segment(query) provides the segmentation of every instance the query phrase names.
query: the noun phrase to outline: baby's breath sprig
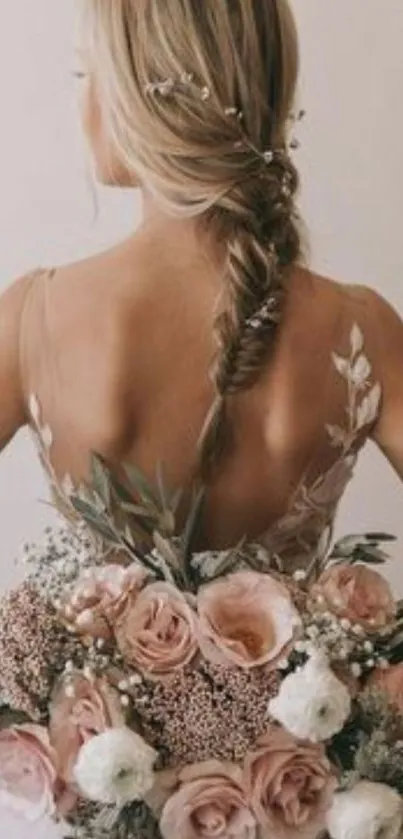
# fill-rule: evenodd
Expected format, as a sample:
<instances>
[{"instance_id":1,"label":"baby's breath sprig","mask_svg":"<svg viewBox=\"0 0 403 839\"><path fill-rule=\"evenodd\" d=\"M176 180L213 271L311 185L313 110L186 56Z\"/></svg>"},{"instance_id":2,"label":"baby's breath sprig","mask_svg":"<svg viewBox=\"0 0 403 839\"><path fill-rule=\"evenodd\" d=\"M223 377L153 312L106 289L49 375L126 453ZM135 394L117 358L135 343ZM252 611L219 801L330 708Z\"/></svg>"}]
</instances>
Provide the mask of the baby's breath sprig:
<instances>
[{"instance_id":1,"label":"baby's breath sprig","mask_svg":"<svg viewBox=\"0 0 403 839\"><path fill-rule=\"evenodd\" d=\"M177 93L192 93L206 103L211 97L211 91L207 84L200 85L195 82L193 73L184 71L177 78L171 77L155 81L147 81L143 87L145 94L157 98L167 99ZM284 155L287 151L287 146L277 149L268 148L261 151L246 134L242 131L242 136L234 142L233 147L242 150L249 149L268 166L272 164L278 154ZM228 105L223 108L224 114L242 125L244 118L244 111L233 105ZM290 124L298 124L306 115L305 109L300 109L296 112L290 112L289 119ZM288 144L289 150L296 150L300 147L300 143L296 136L292 136ZM291 196L291 189L288 182L283 182L283 192L286 197Z\"/></svg>"},{"instance_id":2,"label":"baby's breath sprig","mask_svg":"<svg viewBox=\"0 0 403 839\"><path fill-rule=\"evenodd\" d=\"M325 611L308 613L304 616L303 633L294 648L297 657L311 654L313 650L320 649L325 653L330 663L348 670L353 677L358 679L369 674L375 668L386 669L389 665L388 661L377 638L370 639L360 624L354 624L346 618L339 618L331 613Z\"/></svg>"}]
</instances>

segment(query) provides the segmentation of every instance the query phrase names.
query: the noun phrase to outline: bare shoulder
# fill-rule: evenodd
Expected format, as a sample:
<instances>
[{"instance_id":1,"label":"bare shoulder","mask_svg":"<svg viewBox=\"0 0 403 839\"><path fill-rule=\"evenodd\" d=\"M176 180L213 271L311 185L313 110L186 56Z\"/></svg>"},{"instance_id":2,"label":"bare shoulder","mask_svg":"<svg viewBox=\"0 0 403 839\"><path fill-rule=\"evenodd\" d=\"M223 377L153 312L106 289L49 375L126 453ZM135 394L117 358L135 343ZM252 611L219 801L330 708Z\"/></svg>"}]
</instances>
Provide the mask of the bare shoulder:
<instances>
[{"instance_id":1,"label":"bare shoulder","mask_svg":"<svg viewBox=\"0 0 403 839\"><path fill-rule=\"evenodd\" d=\"M77 261L56 268L47 289L48 307L55 331L67 341L72 340L83 343L103 336L103 347L107 348L108 342L115 344L125 331L125 324L140 328L150 296L150 289L152 282L152 266L147 249L141 235L137 233L131 237L106 250Z\"/></svg>"},{"instance_id":2,"label":"bare shoulder","mask_svg":"<svg viewBox=\"0 0 403 839\"><path fill-rule=\"evenodd\" d=\"M368 285L362 284L349 284L309 273L301 284L303 290L305 281L305 294L299 294L300 299L304 301L302 305L303 315L300 320L304 325L307 336L310 331L315 332L317 341L321 340L320 326L324 328L323 338L325 342L326 323L330 331L335 325L337 338L343 338L342 329L347 340L352 326L355 322L360 327L364 337L367 356L371 361L374 376L382 383L385 391L388 387L398 392L403 368L403 320L395 304L379 291ZM314 337L307 340L315 341Z\"/></svg>"},{"instance_id":3,"label":"bare shoulder","mask_svg":"<svg viewBox=\"0 0 403 839\"><path fill-rule=\"evenodd\" d=\"M347 319L356 318L368 327L377 320L387 322L399 322L400 318L395 307L382 293L368 285L362 284L353 284L315 273L307 269L298 269L292 281L292 295L298 308L304 310L304 315L310 314L312 319L327 321L344 312Z\"/></svg>"},{"instance_id":4,"label":"bare shoulder","mask_svg":"<svg viewBox=\"0 0 403 839\"><path fill-rule=\"evenodd\" d=\"M137 279L136 288L140 287L142 278L151 271L150 251L141 233L138 232L113 246L79 260L63 265L57 266L54 272L55 284L60 290L81 290L84 295L96 286L97 290L107 291L109 289L112 296L119 282L123 282L128 279L133 280L133 274Z\"/></svg>"},{"instance_id":5,"label":"bare shoulder","mask_svg":"<svg viewBox=\"0 0 403 839\"><path fill-rule=\"evenodd\" d=\"M288 301L286 311L286 332L295 336L296 340L306 347L309 353L322 347L324 349L333 342L341 328L344 314L349 307L353 305L353 300L355 293L349 286L337 280L317 273L307 268L298 266L290 279Z\"/></svg>"},{"instance_id":6,"label":"bare shoulder","mask_svg":"<svg viewBox=\"0 0 403 839\"><path fill-rule=\"evenodd\" d=\"M377 289L367 285L346 285L347 300L356 319L362 328L367 345L371 348L374 363L381 367L387 365L388 355L396 350L403 353L403 322L396 305Z\"/></svg>"}]
</instances>

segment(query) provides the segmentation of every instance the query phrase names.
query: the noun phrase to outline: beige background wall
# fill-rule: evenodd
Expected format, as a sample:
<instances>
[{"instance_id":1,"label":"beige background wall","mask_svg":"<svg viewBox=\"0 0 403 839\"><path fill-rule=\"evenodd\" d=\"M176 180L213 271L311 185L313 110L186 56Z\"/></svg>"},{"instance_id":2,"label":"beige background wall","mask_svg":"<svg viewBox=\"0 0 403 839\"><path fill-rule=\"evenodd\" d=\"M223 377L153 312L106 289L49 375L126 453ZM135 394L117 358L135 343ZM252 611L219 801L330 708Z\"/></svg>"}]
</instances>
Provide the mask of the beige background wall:
<instances>
[{"instance_id":1,"label":"beige background wall","mask_svg":"<svg viewBox=\"0 0 403 839\"><path fill-rule=\"evenodd\" d=\"M403 187L403 110L402 105L403 67L403 3L399 0L293 0L301 31L303 59L302 102L309 114L299 132L303 145L298 155L303 177L303 204L312 237L313 266L344 281L374 285L403 313L403 257L402 253ZM0 288L29 268L72 260L104 246L129 230L138 218L138 199L131 194L102 190L99 195L100 215L94 222L92 200L87 181L85 157L76 125L72 71L73 0L3 0L0 7ZM36 500L45 496L45 487L28 438L22 433L2 458L0 472L0 539L1 585L7 585L16 576L12 561L22 540L38 534L51 513ZM370 445L361 458L356 478L343 504L339 522L339 529L386 528L403 537L403 490L388 465ZM1 820L1 833L16 839L49 839L43 830L35 831ZM393 577L403 585L403 574L397 561Z\"/></svg>"}]
</instances>

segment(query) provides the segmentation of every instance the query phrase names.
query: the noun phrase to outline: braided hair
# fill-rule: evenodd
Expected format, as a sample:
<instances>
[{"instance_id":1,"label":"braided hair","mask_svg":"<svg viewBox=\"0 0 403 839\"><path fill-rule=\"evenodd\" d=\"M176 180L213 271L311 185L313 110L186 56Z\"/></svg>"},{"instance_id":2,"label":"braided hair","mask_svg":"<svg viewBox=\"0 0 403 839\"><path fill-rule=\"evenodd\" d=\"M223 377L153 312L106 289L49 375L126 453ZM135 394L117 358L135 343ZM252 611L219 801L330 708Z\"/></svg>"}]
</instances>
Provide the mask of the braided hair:
<instances>
[{"instance_id":1,"label":"braided hair","mask_svg":"<svg viewBox=\"0 0 403 839\"><path fill-rule=\"evenodd\" d=\"M218 352L211 371L216 391L216 398L207 418L199 441L201 473L206 480L223 454L230 449L231 434L228 403L229 398L252 387L259 378L273 347L277 328L281 320L285 292L284 281L288 272L300 256L301 242L298 218L295 207L295 196L299 181L296 168L285 150L276 154L270 167L236 184L208 214L208 221L214 224L227 246L226 278L229 304L217 317L214 325L218 346Z\"/></svg>"}]
</instances>

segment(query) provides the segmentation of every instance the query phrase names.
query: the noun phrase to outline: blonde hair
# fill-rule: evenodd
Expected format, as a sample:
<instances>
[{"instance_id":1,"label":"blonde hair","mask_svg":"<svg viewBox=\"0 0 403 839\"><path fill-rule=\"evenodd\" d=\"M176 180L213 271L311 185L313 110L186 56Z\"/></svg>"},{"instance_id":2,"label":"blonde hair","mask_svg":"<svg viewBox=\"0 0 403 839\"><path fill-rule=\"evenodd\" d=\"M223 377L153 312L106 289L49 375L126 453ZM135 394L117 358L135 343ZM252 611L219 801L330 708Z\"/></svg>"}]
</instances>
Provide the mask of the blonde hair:
<instances>
[{"instance_id":1,"label":"blonde hair","mask_svg":"<svg viewBox=\"0 0 403 839\"><path fill-rule=\"evenodd\" d=\"M200 443L200 472L205 480L229 444L230 397L255 384L270 353L283 306L286 274L301 255L301 240L295 200L299 177L288 152L289 119L294 105L298 68L298 47L295 23L287 0L84 0L91 36L92 65L106 134L121 164L143 182L167 212L178 217L195 216L227 246L226 289L227 305L214 324L219 346L212 370L217 396L204 427ZM191 96L186 88L178 90L173 96L149 95L146 88L150 81L180 78L183 73L191 73L200 90L207 89L208 97ZM240 122L227 112L228 106L242 112L242 131L252 145L239 146ZM269 166L253 149L273 149L273 159ZM266 316L258 316L267 302Z\"/></svg>"}]
</instances>

